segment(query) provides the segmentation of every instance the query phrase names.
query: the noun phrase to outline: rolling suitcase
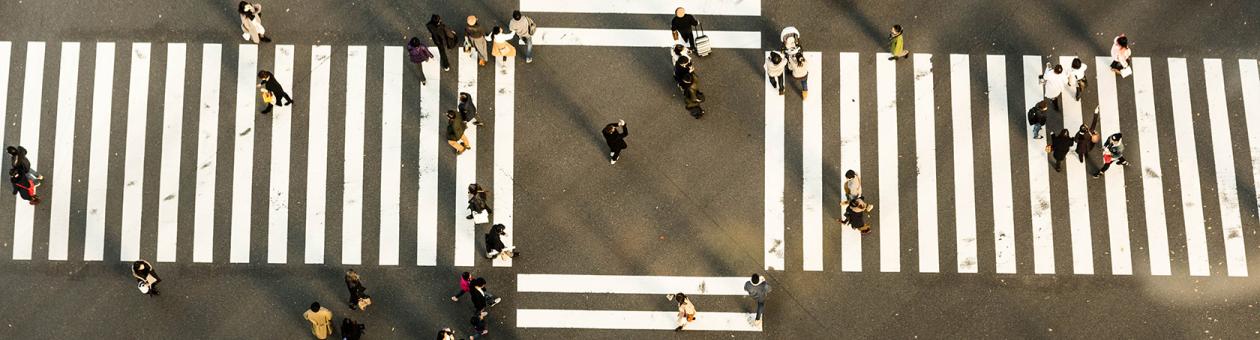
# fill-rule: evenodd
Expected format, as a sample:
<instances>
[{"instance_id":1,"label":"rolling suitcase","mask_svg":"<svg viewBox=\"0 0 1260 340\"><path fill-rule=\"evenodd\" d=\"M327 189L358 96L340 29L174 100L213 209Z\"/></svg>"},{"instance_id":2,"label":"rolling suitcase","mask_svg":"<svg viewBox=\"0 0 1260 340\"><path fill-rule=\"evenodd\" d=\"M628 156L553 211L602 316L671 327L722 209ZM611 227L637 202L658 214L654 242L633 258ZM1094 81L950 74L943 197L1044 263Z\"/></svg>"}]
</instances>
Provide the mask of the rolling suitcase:
<instances>
[{"instance_id":1,"label":"rolling suitcase","mask_svg":"<svg viewBox=\"0 0 1260 340\"><path fill-rule=\"evenodd\" d=\"M703 57L707 57L712 51L712 47L710 39L704 31L702 25L699 25L698 27L700 31L698 36L695 37L696 51L697 55Z\"/></svg>"}]
</instances>

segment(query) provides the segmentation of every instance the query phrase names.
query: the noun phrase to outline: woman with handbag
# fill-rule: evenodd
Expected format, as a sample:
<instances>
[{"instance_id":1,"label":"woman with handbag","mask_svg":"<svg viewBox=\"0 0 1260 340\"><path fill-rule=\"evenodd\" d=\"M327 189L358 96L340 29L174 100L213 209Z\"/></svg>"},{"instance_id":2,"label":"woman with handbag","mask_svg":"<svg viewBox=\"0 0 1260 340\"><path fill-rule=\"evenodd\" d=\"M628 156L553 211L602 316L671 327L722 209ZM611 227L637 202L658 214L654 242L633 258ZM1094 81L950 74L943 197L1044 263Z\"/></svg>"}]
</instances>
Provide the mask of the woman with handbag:
<instances>
[{"instance_id":1,"label":"woman with handbag","mask_svg":"<svg viewBox=\"0 0 1260 340\"><path fill-rule=\"evenodd\" d=\"M844 215L838 222L849 225L853 229L858 230L862 234L866 234L870 232L871 228L866 218L866 213L872 210L874 206L865 202L863 197L859 196L848 202Z\"/></svg>"},{"instance_id":2,"label":"woman with handbag","mask_svg":"<svg viewBox=\"0 0 1260 340\"><path fill-rule=\"evenodd\" d=\"M509 247L503 242L501 237L506 235L504 224L494 224L491 228L485 235L485 241L487 249L487 253L486 258L491 259L496 257L513 258L519 256L519 253L514 250L514 247Z\"/></svg>"},{"instance_id":3,"label":"woman with handbag","mask_svg":"<svg viewBox=\"0 0 1260 340\"><path fill-rule=\"evenodd\" d=\"M511 44L510 40L515 38L516 36L513 32L504 30L500 27L497 26L492 28L491 40L493 41L491 52L493 56L502 58L502 62L506 62L509 57L516 57L516 48Z\"/></svg>"},{"instance_id":4,"label":"woman with handbag","mask_svg":"<svg viewBox=\"0 0 1260 340\"><path fill-rule=\"evenodd\" d=\"M238 5L238 14L240 15L241 27L243 31L242 38L254 42L255 44L262 43L271 42L271 39L265 35L266 30L261 23L261 18L260 13L263 7L259 4L251 4L245 1L241 1Z\"/></svg>"},{"instance_id":5,"label":"woman with handbag","mask_svg":"<svg viewBox=\"0 0 1260 340\"><path fill-rule=\"evenodd\" d=\"M1132 51L1129 48L1129 41L1126 35L1123 33L1113 39L1113 45L1110 53L1112 60L1111 68L1113 72L1122 76L1122 77L1126 77L1133 72L1129 69Z\"/></svg>"},{"instance_id":6,"label":"woman with handbag","mask_svg":"<svg viewBox=\"0 0 1260 340\"><path fill-rule=\"evenodd\" d=\"M372 303L369 296L365 294L366 288L362 285L359 274L352 269L346 271L345 282L350 294L349 306L353 310L362 310Z\"/></svg>"},{"instance_id":7,"label":"woman with handbag","mask_svg":"<svg viewBox=\"0 0 1260 340\"><path fill-rule=\"evenodd\" d=\"M675 331L682 331L685 326L696 319L696 310L694 305L684 293L680 292L673 295L673 299L678 305L678 318L677 323L678 325L675 329Z\"/></svg>"},{"instance_id":8,"label":"woman with handbag","mask_svg":"<svg viewBox=\"0 0 1260 340\"><path fill-rule=\"evenodd\" d=\"M132 263L132 272L133 276L137 281L140 288L141 292L150 296L160 295L155 285L161 281L149 262L143 260L139 260Z\"/></svg>"},{"instance_id":9,"label":"woman with handbag","mask_svg":"<svg viewBox=\"0 0 1260 340\"><path fill-rule=\"evenodd\" d=\"M487 195L488 191L475 183L468 185L468 207L470 214L465 218L474 220L474 224L488 223L488 216L494 212L487 202Z\"/></svg>"}]
</instances>

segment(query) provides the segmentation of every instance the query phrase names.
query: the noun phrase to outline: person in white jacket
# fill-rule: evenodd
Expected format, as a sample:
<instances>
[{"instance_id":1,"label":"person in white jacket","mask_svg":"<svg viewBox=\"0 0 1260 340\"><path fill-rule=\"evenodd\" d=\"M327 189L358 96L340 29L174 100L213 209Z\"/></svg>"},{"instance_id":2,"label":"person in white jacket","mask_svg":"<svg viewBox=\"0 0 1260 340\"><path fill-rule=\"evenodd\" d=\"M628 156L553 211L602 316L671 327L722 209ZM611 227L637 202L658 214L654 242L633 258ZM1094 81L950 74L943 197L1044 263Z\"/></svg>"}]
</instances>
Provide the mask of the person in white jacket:
<instances>
[{"instance_id":1,"label":"person in white jacket","mask_svg":"<svg viewBox=\"0 0 1260 340\"><path fill-rule=\"evenodd\" d=\"M1055 65L1052 67L1050 63L1047 63L1043 75L1039 77L1043 86L1044 96L1047 100L1052 100L1056 111L1062 112L1060 100L1064 89L1067 87L1068 80L1068 76L1064 71L1062 65Z\"/></svg>"},{"instance_id":2,"label":"person in white jacket","mask_svg":"<svg viewBox=\"0 0 1260 340\"><path fill-rule=\"evenodd\" d=\"M1069 79L1068 86L1074 88L1075 101L1080 101L1083 92L1088 87L1087 76L1088 65L1084 65L1080 58L1074 58L1071 64L1071 70L1069 74Z\"/></svg>"}]
</instances>

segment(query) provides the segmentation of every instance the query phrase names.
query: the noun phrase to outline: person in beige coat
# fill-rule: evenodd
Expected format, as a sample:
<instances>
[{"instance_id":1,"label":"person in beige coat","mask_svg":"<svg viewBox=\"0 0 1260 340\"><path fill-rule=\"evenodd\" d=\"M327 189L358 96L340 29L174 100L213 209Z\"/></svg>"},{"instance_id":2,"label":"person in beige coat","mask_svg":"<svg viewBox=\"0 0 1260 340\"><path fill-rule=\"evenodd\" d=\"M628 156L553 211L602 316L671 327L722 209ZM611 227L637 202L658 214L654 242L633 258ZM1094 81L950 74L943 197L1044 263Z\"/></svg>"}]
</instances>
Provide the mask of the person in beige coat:
<instances>
[{"instance_id":1,"label":"person in beige coat","mask_svg":"<svg viewBox=\"0 0 1260 340\"><path fill-rule=\"evenodd\" d=\"M265 42L269 42L272 40L264 34L266 31L261 22L261 18L260 13L263 7L259 4L251 4L242 0L238 7L238 11L241 21L241 27L243 31L242 38L256 43Z\"/></svg>"},{"instance_id":2,"label":"person in beige coat","mask_svg":"<svg viewBox=\"0 0 1260 340\"><path fill-rule=\"evenodd\" d=\"M318 339L326 339L333 334L332 322L333 316L329 309L321 307L318 302L313 302L308 311L304 312L303 318L311 323L311 330L314 336Z\"/></svg>"}]
</instances>

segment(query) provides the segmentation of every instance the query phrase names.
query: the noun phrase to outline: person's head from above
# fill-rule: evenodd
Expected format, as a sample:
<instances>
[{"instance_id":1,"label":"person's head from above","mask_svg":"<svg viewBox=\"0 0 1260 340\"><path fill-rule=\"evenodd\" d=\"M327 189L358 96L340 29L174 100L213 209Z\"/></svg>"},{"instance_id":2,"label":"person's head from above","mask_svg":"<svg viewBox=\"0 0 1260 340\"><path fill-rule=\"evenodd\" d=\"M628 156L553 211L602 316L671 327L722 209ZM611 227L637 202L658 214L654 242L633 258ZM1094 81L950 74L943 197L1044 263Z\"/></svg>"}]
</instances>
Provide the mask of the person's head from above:
<instances>
[{"instance_id":1,"label":"person's head from above","mask_svg":"<svg viewBox=\"0 0 1260 340\"><path fill-rule=\"evenodd\" d=\"M468 26L475 26L477 23L477 17L473 15L471 15L467 17L466 21Z\"/></svg>"},{"instance_id":2,"label":"person's head from above","mask_svg":"<svg viewBox=\"0 0 1260 340\"><path fill-rule=\"evenodd\" d=\"M259 79L267 80L271 77L271 73L267 71L263 70L260 70L257 75Z\"/></svg>"},{"instance_id":3,"label":"person's head from above","mask_svg":"<svg viewBox=\"0 0 1260 340\"><path fill-rule=\"evenodd\" d=\"M497 35L502 33L503 32L500 26L494 26L491 31L492 36L493 35Z\"/></svg>"},{"instance_id":4,"label":"person's head from above","mask_svg":"<svg viewBox=\"0 0 1260 340\"><path fill-rule=\"evenodd\" d=\"M318 312L319 311L321 307L319 303L318 302L314 302L309 306L310 311L314 312Z\"/></svg>"},{"instance_id":5,"label":"person's head from above","mask_svg":"<svg viewBox=\"0 0 1260 340\"><path fill-rule=\"evenodd\" d=\"M481 287L485 286L487 282L484 278L476 278L470 283L475 287Z\"/></svg>"},{"instance_id":6,"label":"person's head from above","mask_svg":"<svg viewBox=\"0 0 1260 340\"><path fill-rule=\"evenodd\" d=\"M409 40L408 45L411 47L416 48L414 47L419 47L421 44L421 40L417 37L413 37Z\"/></svg>"},{"instance_id":7,"label":"person's head from above","mask_svg":"<svg viewBox=\"0 0 1260 340\"><path fill-rule=\"evenodd\" d=\"M674 295L674 299L677 303L681 305L682 304L686 301L687 297L684 293L680 292Z\"/></svg>"},{"instance_id":8,"label":"person's head from above","mask_svg":"<svg viewBox=\"0 0 1260 340\"><path fill-rule=\"evenodd\" d=\"M253 5L245 1L241 1L238 5L238 12L241 14L251 13L255 11Z\"/></svg>"},{"instance_id":9,"label":"person's head from above","mask_svg":"<svg viewBox=\"0 0 1260 340\"><path fill-rule=\"evenodd\" d=\"M471 273L469 272L462 272L461 277L464 280L471 280Z\"/></svg>"},{"instance_id":10,"label":"person's head from above","mask_svg":"<svg viewBox=\"0 0 1260 340\"><path fill-rule=\"evenodd\" d=\"M1122 137L1121 133L1117 133L1108 138L1114 142L1118 142L1120 141Z\"/></svg>"},{"instance_id":11,"label":"person's head from above","mask_svg":"<svg viewBox=\"0 0 1260 340\"><path fill-rule=\"evenodd\" d=\"M1066 137L1070 135L1070 133L1068 129L1064 128L1060 130L1060 136Z\"/></svg>"},{"instance_id":12,"label":"person's head from above","mask_svg":"<svg viewBox=\"0 0 1260 340\"><path fill-rule=\"evenodd\" d=\"M755 273L751 275L751 280L750 280L754 285L758 285L762 283L762 279L760 275Z\"/></svg>"},{"instance_id":13,"label":"person's head from above","mask_svg":"<svg viewBox=\"0 0 1260 340\"><path fill-rule=\"evenodd\" d=\"M471 99L471 95L470 94L465 92L461 92L458 96L460 102L466 102L470 100Z\"/></svg>"},{"instance_id":14,"label":"person's head from above","mask_svg":"<svg viewBox=\"0 0 1260 340\"><path fill-rule=\"evenodd\" d=\"M449 119L455 119L457 115L458 112L454 110L447 110L446 113L446 117Z\"/></svg>"},{"instance_id":15,"label":"person's head from above","mask_svg":"<svg viewBox=\"0 0 1260 340\"><path fill-rule=\"evenodd\" d=\"M676 62L676 66L685 67L690 63L690 58L689 58L685 56L680 56Z\"/></svg>"},{"instance_id":16,"label":"person's head from above","mask_svg":"<svg viewBox=\"0 0 1260 340\"><path fill-rule=\"evenodd\" d=\"M853 179L857 177L857 175L855 171L853 170L847 170L845 174L845 177L849 179Z\"/></svg>"},{"instance_id":17,"label":"person's head from above","mask_svg":"<svg viewBox=\"0 0 1260 340\"><path fill-rule=\"evenodd\" d=\"M1088 128L1085 124L1081 124L1078 129L1079 132L1086 132L1086 134L1089 130Z\"/></svg>"},{"instance_id":18,"label":"person's head from above","mask_svg":"<svg viewBox=\"0 0 1260 340\"><path fill-rule=\"evenodd\" d=\"M6 152L11 155L19 155L20 151L18 147L14 146L7 146L6 148Z\"/></svg>"},{"instance_id":19,"label":"person's head from above","mask_svg":"<svg viewBox=\"0 0 1260 340\"><path fill-rule=\"evenodd\" d=\"M771 63L778 64L783 61L781 54L778 52L771 52L769 57L768 58Z\"/></svg>"},{"instance_id":20,"label":"person's head from above","mask_svg":"<svg viewBox=\"0 0 1260 340\"><path fill-rule=\"evenodd\" d=\"M1061 64L1057 64L1059 65L1054 65L1053 70L1054 73L1057 74L1062 74L1063 70L1063 68Z\"/></svg>"},{"instance_id":21,"label":"person's head from above","mask_svg":"<svg viewBox=\"0 0 1260 340\"><path fill-rule=\"evenodd\" d=\"M521 12L518 10L514 10L512 14L512 18L515 20L521 20L522 16Z\"/></svg>"},{"instance_id":22,"label":"person's head from above","mask_svg":"<svg viewBox=\"0 0 1260 340\"><path fill-rule=\"evenodd\" d=\"M437 24L442 22L442 18L437 14L433 14L431 17L431 18L430 22Z\"/></svg>"},{"instance_id":23,"label":"person's head from above","mask_svg":"<svg viewBox=\"0 0 1260 340\"><path fill-rule=\"evenodd\" d=\"M681 55L684 49L685 49L684 45L680 44L675 44L673 50L676 54Z\"/></svg>"},{"instance_id":24,"label":"person's head from above","mask_svg":"<svg viewBox=\"0 0 1260 340\"><path fill-rule=\"evenodd\" d=\"M682 7L678 7L675 11L676 18L677 17L682 17L686 15L685 9Z\"/></svg>"},{"instance_id":25,"label":"person's head from above","mask_svg":"<svg viewBox=\"0 0 1260 340\"><path fill-rule=\"evenodd\" d=\"M1121 34L1117 39L1117 41L1116 41L1119 46L1123 48L1127 48L1129 44L1129 40L1126 38L1128 37L1123 34Z\"/></svg>"},{"instance_id":26,"label":"person's head from above","mask_svg":"<svg viewBox=\"0 0 1260 340\"><path fill-rule=\"evenodd\" d=\"M903 32L902 27L898 24L894 24L890 30L891 33L895 35L897 34L901 34Z\"/></svg>"},{"instance_id":27,"label":"person's head from above","mask_svg":"<svg viewBox=\"0 0 1260 340\"><path fill-rule=\"evenodd\" d=\"M1043 100L1038 103L1038 107L1040 111L1048 111L1049 107L1048 102L1045 100Z\"/></svg>"}]
</instances>

